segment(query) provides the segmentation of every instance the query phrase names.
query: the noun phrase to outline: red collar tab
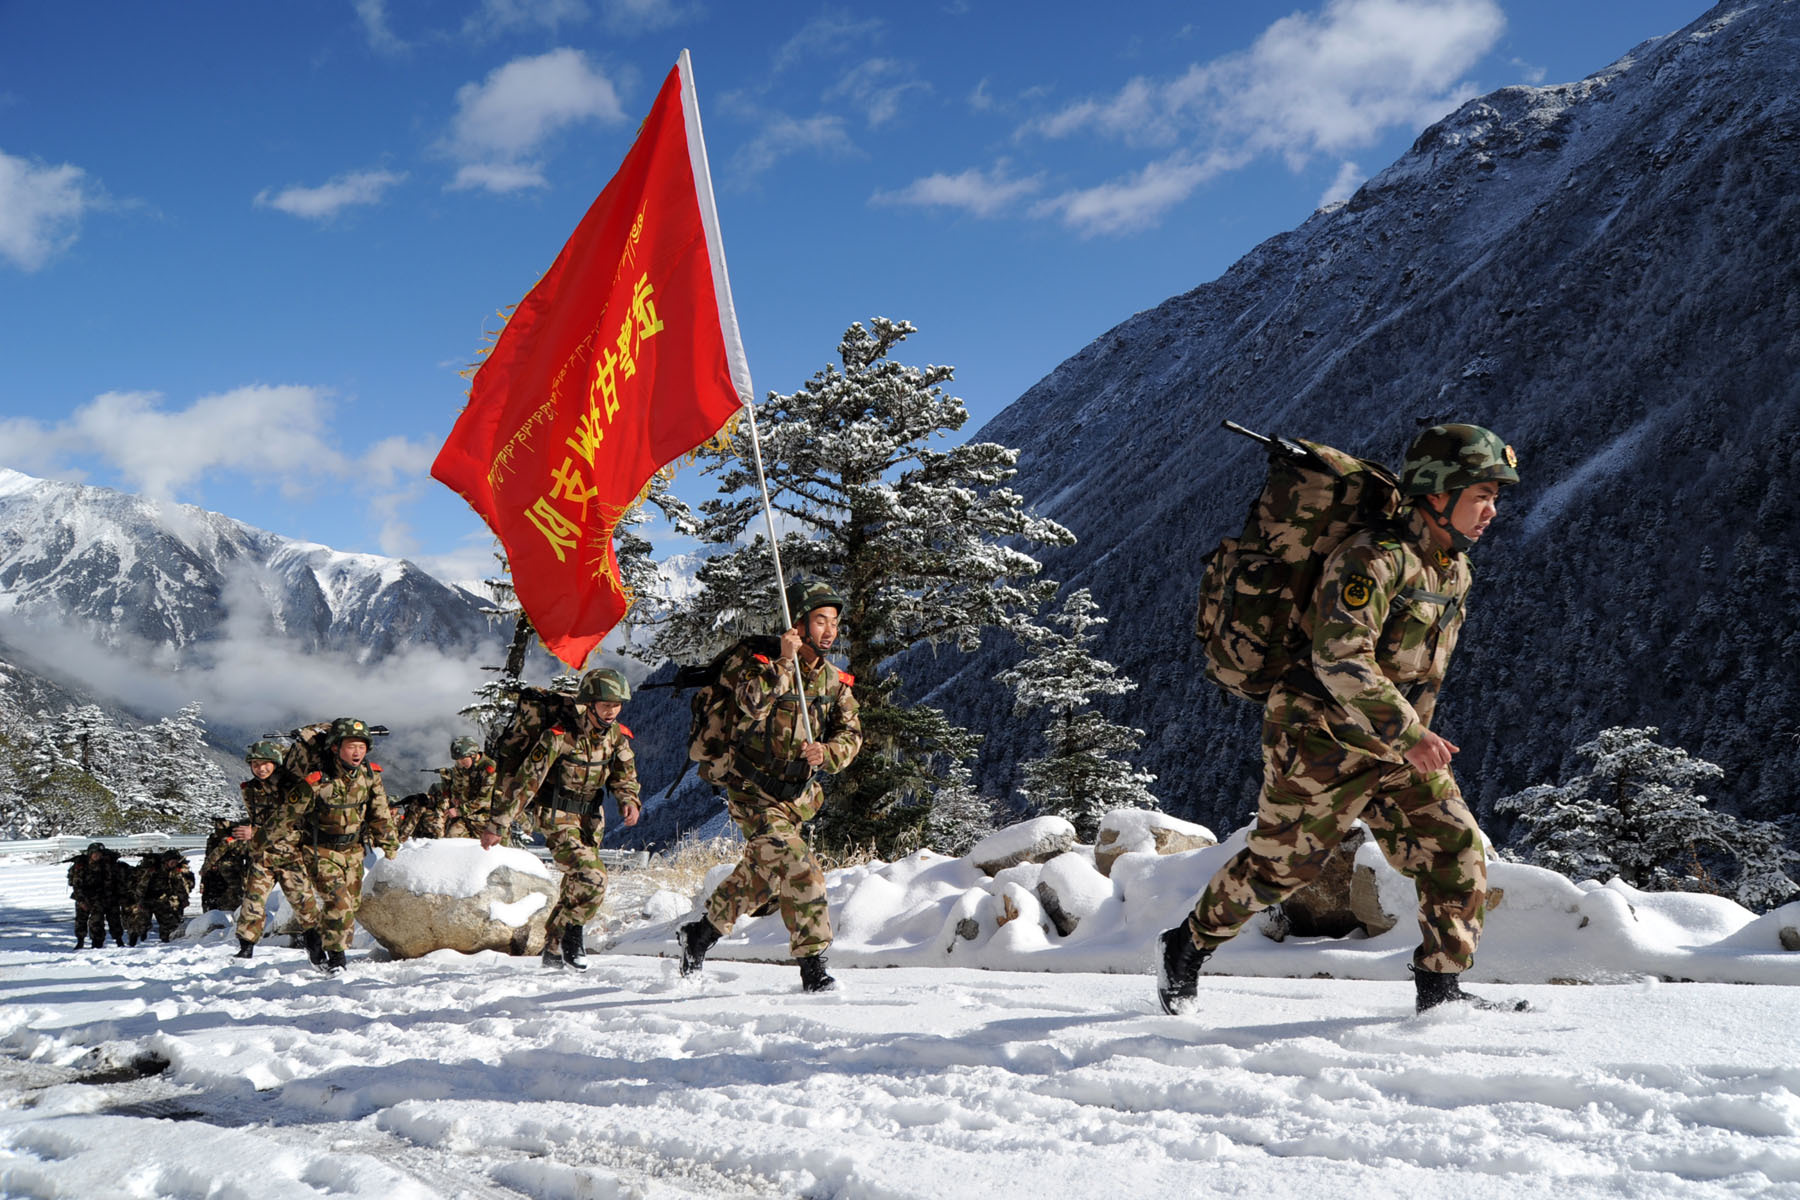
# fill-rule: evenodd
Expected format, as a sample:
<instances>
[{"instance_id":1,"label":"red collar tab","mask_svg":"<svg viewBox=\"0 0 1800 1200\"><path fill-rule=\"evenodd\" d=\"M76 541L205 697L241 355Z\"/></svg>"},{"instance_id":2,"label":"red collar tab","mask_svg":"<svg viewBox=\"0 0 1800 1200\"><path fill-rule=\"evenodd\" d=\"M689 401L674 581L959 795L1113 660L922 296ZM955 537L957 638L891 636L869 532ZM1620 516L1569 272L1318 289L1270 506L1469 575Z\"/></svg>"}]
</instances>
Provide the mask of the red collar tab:
<instances>
[{"instance_id":1,"label":"red collar tab","mask_svg":"<svg viewBox=\"0 0 1800 1200\"><path fill-rule=\"evenodd\" d=\"M617 726L626 738L635 738L631 730L621 722L616 722Z\"/></svg>"}]
</instances>

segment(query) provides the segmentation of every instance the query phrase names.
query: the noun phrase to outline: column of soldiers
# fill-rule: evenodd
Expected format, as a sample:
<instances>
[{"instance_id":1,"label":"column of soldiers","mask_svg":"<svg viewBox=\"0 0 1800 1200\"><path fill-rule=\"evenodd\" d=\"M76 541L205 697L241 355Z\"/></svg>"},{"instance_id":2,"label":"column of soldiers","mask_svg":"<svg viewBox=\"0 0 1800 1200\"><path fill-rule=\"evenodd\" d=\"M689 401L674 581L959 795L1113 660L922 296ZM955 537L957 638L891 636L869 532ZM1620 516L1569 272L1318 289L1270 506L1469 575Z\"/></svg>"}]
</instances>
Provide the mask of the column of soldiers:
<instances>
[{"instance_id":1,"label":"column of soldiers","mask_svg":"<svg viewBox=\"0 0 1800 1200\"><path fill-rule=\"evenodd\" d=\"M598 850L605 830L604 797L611 792L626 826L636 825L642 810L631 732L618 718L632 691L618 670L587 671L557 718L528 733L517 769L505 773L472 737L451 742L452 763L426 793L407 797L398 816L387 799L379 766L366 758L375 729L357 718L342 718L298 731L290 744L259 740L244 756L253 777L241 784L246 815L218 818L201 868L206 908L236 908L237 959L252 958L266 928L268 897L279 884L311 962L330 975L343 971L360 895L365 852L378 848L390 859L405 838L475 838L488 850L524 827L539 829L562 874L558 899L548 915L544 966L586 970L585 928L603 906L608 878ZM745 913L780 910L807 991L833 988L823 955L831 940L823 870L799 832L824 801L817 773L841 771L863 744L851 678L826 662L846 602L827 585L790 587L787 598L795 625L770 643L775 655L754 654L745 642L726 658L719 682L735 703L735 722L719 751L728 807L747 840L743 860L707 903L705 917L679 931L683 975L701 969L707 951ZM70 881L77 898L77 936L101 945L108 922L120 942L125 872L116 855L98 843L71 864ZM153 913L166 940L171 926L161 918L173 891L159 883L144 893L141 938Z\"/></svg>"}]
</instances>

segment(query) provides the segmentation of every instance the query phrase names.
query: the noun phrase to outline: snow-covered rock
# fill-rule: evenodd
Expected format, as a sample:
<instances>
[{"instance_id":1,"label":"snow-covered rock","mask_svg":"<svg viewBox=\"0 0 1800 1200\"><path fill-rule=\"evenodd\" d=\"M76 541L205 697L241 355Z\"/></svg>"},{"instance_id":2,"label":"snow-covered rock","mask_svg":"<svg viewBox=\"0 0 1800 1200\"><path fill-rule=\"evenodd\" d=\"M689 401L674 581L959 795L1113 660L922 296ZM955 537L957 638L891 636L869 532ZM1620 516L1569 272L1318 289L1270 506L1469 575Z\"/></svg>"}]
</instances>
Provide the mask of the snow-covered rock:
<instances>
[{"instance_id":1,"label":"snow-covered rock","mask_svg":"<svg viewBox=\"0 0 1800 1200\"><path fill-rule=\"evenodd\" d=\"M467 954L492 949L515 954L535 954L543 949L547 916L560 886L547 867L527 851L499 846L486 850L470 839L424 839L404 842L393 861L372 855L366 870L358 922L396 958L415 958L445 948Z\"/></svg>"},{"instance_id":2,"label":"snow-covered rock","mask_svg":"<svg viewBox=\"0 0 1800 1200\"><path fill-rule=\"evenodd\" d=\"M1131 808L1114 810L1102 818L1094 847L1095 865L1102 875L1110 876L1115 861L1125 853L1171 854L1216 845L1218 840L1211 830L1203 826L1180 820L1158 810Z\"/></svg>"},{"instance_id":3,"label":"snow-covered rock","mask_svg":"<svg viewBox=\"0 0 1800 1200\"><path fill-rule=\"evenodd\" d=\"M1010 867L1027 862L1043 862L1076 846L1076 830L1070 822L1061 817L1047 816L1032 819L1000 830L983 839L974 846L966 857L984 873L992 877Z\"/></svg>"}]
</instances>

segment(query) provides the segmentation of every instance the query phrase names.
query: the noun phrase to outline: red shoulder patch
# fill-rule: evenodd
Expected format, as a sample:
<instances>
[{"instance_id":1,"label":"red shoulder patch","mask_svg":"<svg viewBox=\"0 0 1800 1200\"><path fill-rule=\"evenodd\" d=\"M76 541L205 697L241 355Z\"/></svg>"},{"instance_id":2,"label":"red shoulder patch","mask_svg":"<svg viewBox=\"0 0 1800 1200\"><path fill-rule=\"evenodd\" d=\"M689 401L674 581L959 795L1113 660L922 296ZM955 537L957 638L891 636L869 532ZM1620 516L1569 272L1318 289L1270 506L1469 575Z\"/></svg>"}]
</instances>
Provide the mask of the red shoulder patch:
<instances>
[{"instance_id":1,"label":"red shoulder patch","mask_svg":"<svg viewBox=\"0 0 1800 1200\"><path fill-rule=\"evenodd\" d=\"M365 763L374 771L378 773L382 773L382 768L380 764L372 761Z\"/></svg>"},{"instance_id":2,"label":"red shoulder patch","mask_svg":"<svg viewBox=\"0 0 1800 1200\"><path fill-rule=\"evenodd\" d=\"M621 722L618 722L618 727L627 738L634 738L634 735L630 729Z\"/></svg>"},{"instance_id":3,"label":"red shoulder patch","mask_svg":"<svg viewBox=\"0 0 1800 1200\"><path fill-rule=\"evenodd\" d=\"M558 726L551 726L549 731L554 735L559 736L566 736L566 731L562 728Z\"/></svg>"},{"instance_id":4,"label":"red shoulder patch","mask_svg":"<svg viewBox=\"0 0 1800 1200\"><path fill-rule=\"evenodd\" d=\"M755 660L766 665L770 663L770 658L761 654L752 654Z\"/></svg>"},{"instance_id":5,"label":"red shoulder patch","mask_svg":"<svg viewBox=\"0 0 1800 1200\"><path fill-rule=\"evenodd\" d=\"M250 780L240 781L240 789L248 789L253 781Z\"/></svg>"},{"instance_id":6,"label":"red shoulder patch","mask_svg":"<svg viewBox=\"0 0 1800 1200\"><path fill-rule=\"evenodd\" d=\"M855 683L855 677L848 672L840 669L838 673L839 678L843 685L849 687L853 687Z\"/></svg>"},{"instance_id":7,"label":"red shoulder patch","mask_svg":"<svg viewBox=\"0 0 1800 1200\"><path fill-rule=\"evenodd\" d=\"M490 762L485 769L486 773L491 775L497 773L497 769L496 765Z\"/></svg>"},{"instance_id":8,"label":"red shoulder patch","mask_svg":"<svg viewBox=\"0 0 1800 1200\"><path fill-rule=\"evenodd\" d=\"M316 784L322 780L322 771L313 771L305 777L308 784Z\"/></svg>"}]
</instances>

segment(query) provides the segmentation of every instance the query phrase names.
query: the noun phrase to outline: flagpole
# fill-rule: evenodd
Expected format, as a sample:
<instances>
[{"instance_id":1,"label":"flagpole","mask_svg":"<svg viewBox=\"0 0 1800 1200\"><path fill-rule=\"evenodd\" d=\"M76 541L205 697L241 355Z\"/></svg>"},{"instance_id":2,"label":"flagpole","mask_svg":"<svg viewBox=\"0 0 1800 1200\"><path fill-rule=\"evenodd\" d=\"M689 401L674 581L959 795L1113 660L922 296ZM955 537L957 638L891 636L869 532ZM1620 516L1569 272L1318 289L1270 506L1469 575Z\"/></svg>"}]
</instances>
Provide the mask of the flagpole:
<instances>
[{"instance_id":1,"label":"flagpole","mask_svg":"<svg viewBox=\"0 0 1800 1200\"><path fill-rule=\"evenodd\" d=\"M685 121L693 135L687 139L700 213L708 247L729 369L748 424L754 463L775 576L777 598L784 631L795 627L786 597L784 577L754 411L754 392L731 293L724 251L688 50L684 48L678 58ZM804 741L812 742L814 738L797 649L792 659Z\"/></svg>"}]
</instances>

